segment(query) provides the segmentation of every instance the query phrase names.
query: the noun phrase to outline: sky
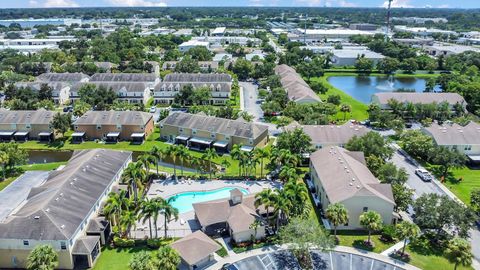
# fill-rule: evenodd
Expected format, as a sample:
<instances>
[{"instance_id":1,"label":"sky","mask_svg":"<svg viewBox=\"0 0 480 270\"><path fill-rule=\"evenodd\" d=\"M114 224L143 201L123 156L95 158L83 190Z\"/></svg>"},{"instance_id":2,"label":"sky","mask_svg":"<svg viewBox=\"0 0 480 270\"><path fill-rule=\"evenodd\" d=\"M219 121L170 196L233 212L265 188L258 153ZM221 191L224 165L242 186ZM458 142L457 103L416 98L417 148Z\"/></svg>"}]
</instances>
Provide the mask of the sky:
<instances>
[{"instance_id":1,"label":"sky","mask_svg":"<svg viewBox=\"0 0 480 270\"><path fill-rule=\"evenodd\" d=\"M325 6L334 7L379 7L386 6L386 0L225 0L221 1L215 0L12 0L0 0L0 8L28 8L51 7L85 7L108 6L304 6L321 7ZM438 8L480 8L480 0L393 0L392 7Z\"/></svg>"}]
</instances>

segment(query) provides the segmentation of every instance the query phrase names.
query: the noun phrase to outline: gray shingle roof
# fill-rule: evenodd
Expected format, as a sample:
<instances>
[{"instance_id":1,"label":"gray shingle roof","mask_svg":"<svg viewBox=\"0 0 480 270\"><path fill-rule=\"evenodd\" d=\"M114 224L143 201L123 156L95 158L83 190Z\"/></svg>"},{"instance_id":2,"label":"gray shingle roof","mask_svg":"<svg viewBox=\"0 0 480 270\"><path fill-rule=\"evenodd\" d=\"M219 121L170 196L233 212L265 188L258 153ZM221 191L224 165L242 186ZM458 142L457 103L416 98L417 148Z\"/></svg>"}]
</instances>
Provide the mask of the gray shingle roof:
<instances>
[{"instance_id":1,"label":"gray shingle roof","mask_svg":"<svg viewBox=\"0 0 480 270\"><path fill-rule=\"evenodd\" d=\"M102 87L113 90L116 94L117 93L121 91L132 92L139 92L143 93L149 86L144 82L86 82L84 83L78 83L72 86L71 91L78 92L81 88L83 86L87 84L91 84L96 86L97 88Z\"/></svg>"},{"instance_id":2,"label":"gray shingle roof","mask_svg":"<svg viewBox=\"0 0 480 270\"><path fill-rule=\"evenodd\" d=\"M262 125L241 120L234 120L209 116L204 115L206 114L192 114L180 112L174 112L160 122L160 124L193 129L216 133L245 138L255 139L268 130L268 126Z\"/></svg>"},{"instance_id":3,"label":"gray shingle roof","mask_svg":"<svg viewBox=\"0 0 480 270\"><path fill-rule=\"evenodd\" d=\"M90 81L93 82L101 81L122 82L153 82L157 80L158 78L155 74L149 73L96 73L91 76Z\"/></svg>"},{"instance_id":4,"label":"gray shingle roof","mask_svg":"<svg viewBox=\"0 0 480 270\"><path fill-rule=\"evenodd\" d=\"M321 102L321 100L318 96L309 86L297 72L292 68L288 66L283 64L275 67L275 73L280 76L280 80L283 88L287 91L288 97L291 100L295 102L301 102L304 100L313 100L317 102Z\"/></svg>"},{"instance_id":5,"label":"gray shingle roof","mask_svg":"<svg viewBox=\"0 0 480 270\"><path fill-rule=\"evenodd\" d=\"M432 136L435 141L438 145L480 145L480 125L472 121L464 127L454 123L450 125L449 124L441 125L434 123L429 127L424 128L425 131Z\"/></svg>"},{"instance_id":6,"label":"gray shingle roof","mask_svg":"<svg viewBox=\"0 0 480 270\"><path fill-rule=\"evenodd\" d=\"M204 259L221 248L221 246L209 237L206 234L199 230L171 244L171 247L179 252L180 256L190 265L193 265Z\"/></svg>"},{"instance_id":7,"label":"gray shingle roof","mask_svg":"<svg viewBox=\"0 0 480 270\"><path fill-rule=\"evenodd\" d=\"M44 110L43 108L35 111L34 110L18 111L12 111L4 109L0 109L0 124L49 124L53 119L56 112Z\"/></svg>"},{"instance_id":8,"label":"gray shingle roof","mask_svg":"<svg viewBox=\"0 0 480 270\"><path fill-rule=\"evenodd\" d=\"M163 81L166 82L178 82L201 83L207 83L226 82L231 83L232 79L230 75L226 74L221 74L211 73L207 74L199 73L172 73L166 75Z\"/></svg>"},{"instance_id":9,"label":"gray shingle roof","mask_svg":"<svg viewBox=\"0 0 480 270\"><path fill-rule=\"evenodd\" d=\"M310 157L311 162L331 203L341 202L352 197L359 196L373 196L378 197L390 203L394 204L393 195L390 184L381 184L377 178L372 174L366 166L363 155L358 152L352 152L340 147L335 146L320 149L313 153Z\"/></svg>"},{"instance_id":10,"label":"gray shingle roof","mask_svg":"<svg viewBox=\"0 0 480 270\"><path fill-rule=\"evenodd\" d=\"M351 123L346 123L342 125L300 125L296 122L294 122L289 125L285 127L285 130L293 130L296 128L301 128L312 140L312 144L323 144L342 145L347 143L352 137L365 135L368 131L368 129L361 125L355 125Z\"/></svg>"},{"instance_id":11,"label":"gray shingle roof","mask_svg":"<svg viewBox=\"0 0 480 270\"><path fill-rule=\"evenodd\" d=\"M70 87L68 86L71 85L65 82L42 82L37 81L33 82L19 82L15 84L15 87L20 88L29 88L34 91L38 91L41 89L42 85L46 84L55 91L59 91L64 88L66 87Z\"/></svg>"},{"instance_id":12,"label":"gray shingle roof","mask_svg":"<svg viewBox=\"0 0 480 270\"><path fill-rule=\"evenodd\" d=\"M30 195L24 205L16 212L8 217L4 223L0 223L0 239L23 239L46 240L66 240L71 239L87 217L97 202L102 196L116 176L131 157L131 152L100 149L75 151L72 157L64 168L58 171L51 172L45 183L38 187L32 189L31 193L36 195Z\"/></svg>"},{"instance_id":13,"label":"gray shingle roof","mask_svg":"<svg viewBox=\"0 0 480 270\"><path fill-rule=\"evenodd\" d=\"M151 113L136 111L88 111L74 122L74 125L118 125L116 124L125 125L145 125L154 117Z\"/></svg>"},{"instance_id":14,"label":"gray shingle roof","mask_svg":"<svg viewBox=\"0 0 480 270\"><path fill-rule=\"evenodd\" d=\"M387 93L380 93L374 94L380 104L387 105L389 100L393 99L403 103L408 103L410 102L415 104L419 103L422 104L439 103L446 102L452 105L458 103L462 104L466 104L464 98L460 95L456 93L428 93L406 92L391 92Z\"/></svg>"},{"instance_id":15,"label":"gray shingle roof","mask_svg":"<svg viewBox=\"0 0 480 270\"><path fill-rule=\"evenodd\" d=\"M40 75L39 75L36 80L38 81L49 82L78 82L86 78L89 78L89 76L85 74L81 73L45 73Z\"/></svg>"}]
</instances>

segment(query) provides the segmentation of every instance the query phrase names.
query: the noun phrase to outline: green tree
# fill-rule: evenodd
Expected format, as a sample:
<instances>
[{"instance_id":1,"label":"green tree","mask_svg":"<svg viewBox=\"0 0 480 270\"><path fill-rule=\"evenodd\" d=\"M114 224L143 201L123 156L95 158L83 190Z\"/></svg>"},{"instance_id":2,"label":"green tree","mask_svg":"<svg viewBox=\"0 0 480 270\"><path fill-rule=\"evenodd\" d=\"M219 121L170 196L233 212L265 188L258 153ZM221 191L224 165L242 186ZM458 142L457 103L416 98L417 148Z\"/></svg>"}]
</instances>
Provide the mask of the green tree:
<instances>
[{"instance_id":1,"label":"green tree","mask_svg":"<svg viewBox=\"0 0 480 270\"><path fill-rule=\"evenodd\" d=\"M183 145L179 145L176 154L180 161L181 165L181 177L185 176L184 175L183 173L184 169L184 164L185 160L189 159L190 154L188 149L187 147Z\"/></svg>"},{"instance_id":2,"label":"green tree","mask_svg":"<svg viewBox=\"0 0 480 270\"><path fill-rule=\"evenodd\" d=\"M376 156L381 158L385 160L391 158L393 153L393 149L389 146L387 141L379 133L375 132L369 132L361 137L355 136L346 144L345 148L351 151L359 151L363 152L366 157L372 156Z\"/></svg>"},{"instance_id":3,"label":"green tree","mask_svg":"<svg viewBox=\"0 0 480 270\"><path fill-rule=\"evenodd\" d=\"M292 153L299 153L297 154L305 153L309 153L311 150L311 138L300 128L294 128L296 129L281 133L277 140L277 148L289 150Z\"/></svg>"},{"instance_id":4,"label":"green tree","mask_svg":"<svg viewBox=\"0 0 480 270\"><path fill-rule=\"evenodd\" d=\"M409 240L415 239L420 233L420 229L416 224L408 222L409 221L403 221L399 223L398 223L395 228L396 234L400 239L404 239L404 244L402 250L402 255L404 255L408 239Z\"/></svg>"},{"instance_id":5,"label":"green tree","mask_svg":"<svg viewBox=\"0 0 480 270\"><path fill-rule=\"evenodd\" d=\"M213 148L210 148L206 149L204 154L202 155L202 159L204 159L208 161L209 163L209 170L210 180L212 180L212 171L213 173L212 167L213 159L219 158L218 157L218 155L215 149Z\"/></svg>"},{"instance_id":6,"label":"green tree","mask_svg":"<svg viewBox=\"0 0 480 270\"><path fill-rule=\"evenodd\" d=\"M264 172L264 160L270 158L270 152L265 148L255 148L254 150L254 154L256 158L260 161L261 177L263 180Z\"/></svg>"},{"instance_id":7,"label":"green tree","mask_svg":"<svg viewBox=\"0 0 480 270\"><path fill-rule=\"evenodd\" d=\"M74 103L73 108L73 112L74 116L80 117L88 111L91 110L92 106L84 101L78 100Z\"/></svg>"},{"instance_id":8,"label":"green tree","mask_svg":"<svg viewBox=\"0 0 480 270\"><path fill-rule=\"evenodd\" d=\"M143 198L145 199L141 201L139 213L138 215L144 224L147 219L149 223L149 228L150 238L153 238L152 225L152 217L156 214L158 214L158 209L156 209L155 205L155 201L147 198Z\"/></svg>"},{"instance_id":9,"label":"green tree","mask_svg":"<svg viewBox=\"0 0 480 270\"><path fill-rule=\"evenodd\" d=\"M461 238L455 238L449 242L447 247L444 253L447 258L450 262L454 263L454 269L457 269L458 265L462 265L467 267L472 264L473 255L471 249L470 243L466 240Z\"/></svg>"},{"instance_id":10,"label":"green tree","mask_svg":"<svg viewBox=\"0 0 480 270\"><path fill-rule=\"evenodd\" d=\"M54 270L58 265L58 255L53 248L49 245L38 245L31 251L27 258L26 266L28 270Z\"/></svg>"},{"instance_id":11,"label":"green tree","mask_svg":"<svg viewBox=\"0 0 480 270\"><path fill-rule=\"evenodd\" d=\"M39 100L51 100L52 98L52 88L47 84L42 84L39 90L38 95Z\"/></svg>"},{"instance_id":12,"label":"green tree","mask_svg":"<svg viewBox=\"0 0 480 270\"><path fill-rule=\"evenodd\" d=\"M374 66L374 65L373 61L369 59L364 57L359 57L355 63L355 68L360 71L362 72L369 73L373 70Z\"/></svg>"},{"instance_id":13,"label":"green tree","mask_svg":"<svg viewBox=\"0 0 480 270\"><path fill-rule=\"evenodd\" d=\"M177 158L178 146L176 145L169 145L166 150L166 155L170 156L172 159L172 163L174 167L174 171L173 175L175 180L177 179L176 169L177 163L176 164Z\"/></svg>"},{"instance_id":14,"label":"green tree","mask_svg":"<svg viewBox=\"0 0 480 270\"><path fill-rule=\"evenodd\" d=\"M386 74L391 74L395 72L398 68L400 64L400 63L397 59L389 57L387 57L379 61L378 65L378 69L382 72Z\"/></svg>"},{"instance_id":15,"label":"green tree","mask_svg":"<svg viewBox=\"0 0 480 270\"><path fill-rule=\"evenodd\" d=\"M191 56L186 56L181 59L183 60L178 61L175 67L175 71L181 73L195 73L200 72L200 68L197 60L193 59Z\"/></svg>"},{"instance_id":16,"label":"green tree","mask_svg":"<svg viewBox=\"0 0 480 270\"><path fill-rule=\"evenodd\" d=\"M403 184L408 180L408 174L404 168L397 168L396 165L391 162L386 162L388 163L384 163L376 172L373 173L378 177L378 179L382 181L380 182L394 184L392 183Z\"/></svg>"},{"instance_id":17,"label":"green tree","mask_svg":"<svg viewBox=\"0 0 480 270\"><path fill-rule=\"evenodd\" d=\"M472 208L477 214L478 215L480 215L480 188L476 188L472 190L470 196L470 204ZM1 158L3 154L0 154L0 161L4 159Z\"/></svg>"},{"instance_id":18,"label":"green tree","mask_svg":"<svg viewBox=\"0 0 480 270\"><path fill-rule=\"evenodd\" d=\"M167 245L162 247L157 251L156 257L153 263L155 267L154 269L171 270L176 270L178 266L181 262L181 260L180 256L176 250Z\"/></svg>"},{"instance_id":19,"label":"green tree","mask_svg":"<svg viewBox=\"0 0 480 270\"><path fill-rule=\"evenodd\" d=\"M115 226L119 225L119 220L122 213L122 207L124 204L125 199L126 201L126 191L123 190L118 193L112 192L111 192L108 197L104 207L103 212L112 225L113 226Z\"/></svg>"},{"instance_id":20,"label":"green tree","mask_svg":"<svg viewBox=\"0 0 480 270\"><path fill-rule=\"evenodd\" d=\"M270 220L270 215L269 211L271 207L273 207L275 201L275 196L274 192L270 189L265 189L260 192L256 194L255 195L255 199L254 204L257 209L261 206L265 207L266 211L267 220Z\"/></svg>"},{"instance_id":21,"label":"green tree","mask_svg":"<svg viewBox=\"0 0 480 270\"><path fill-rule=\"evenodd\" d=\"M247 60L242 58L240 58L234 63L232 71L237 75L239 80L244 80L248 78L253 70L253 67L250 61Z\"/></svg>"},{"instance_id":22,"label":"green tree","mask_svg":"<svg viewBox=\"0 0 480 270\"><path fill-rule=\"evenodd\" d=\"M2 180L5 180L6 178L6 165L9 159L9 157L7 153L3 151L0 151L0 163L2 167Z\"/></svg>"},{"instance_id":23,"label":"green tree","mask_svg":"<svg viewBox=\"0 0 480 270\"><path fill-rule=\"evenodd\" d=\"M172 199L173 198L170 199L161 201L161 205L162 213L164 217L164 237L167 238L168 224L172 218L176 221L177 221L179 217L179 210L171 205Z\"/></svg>"},{"instance_id":24,"label":"green tree","mask_svg":"<svg viewBox=\"0 0 480 270\"><path fill-rule=\"evenodd\" d=\"M443 178L448 176L448 172L450 168L456 168L463 167L467 160L466 156L458 151L449 149L448 147L442 146L436 146L430 156L433 156L432 160L436 165L440 165Z\"/></svg>"},{"instance_id":25,"label":"green tree","mask_svg":"<svg viewBox=\"0 0 480 270\"><path fill-rule=\"evenodd\" d=\"M53 118L51 125L52 125L53 129L62 134L62 137L64 137L65 133L69 130L71 125L72 125L71 116L69 113L67 114L56 113Z\"/></svg>"},{"instance_id":26,"label":"green tree","mask_svg":"<svg viewBox=\"0 0 480 270\"><path fill-rule=\"evenodd\" d=\"M309 250L312 248L323 251L330 250L334 246L328 234L319 224L316 220L311 219L293 218L288 224L280 229L278 236L280 242L288 245L299 261L301 265L306 268L310 268L312 264Z\"/></svg>"},{"instance_id":27,"label":"green tree","mask_svg":"<svg viewBox=\"0 0 480 270\"><path fill-rule=\"evenodd\" d=\"M327 219L330 221L334 228L334 235L336 238L337 234L337 227L340 225L348 223L349 215L348 216L348 211L343 204L337 203L333 203L335 204L331 204L327 207L326 214Z\"/></svg>"},{"instance_id":28,"label":"green tree","mask_svg":"<svg viewBox=\"0 0 480 270\"><path fill-rule=\"evenodd\" d=\"M139 201L138 200L138 191L142 189L144 185L144 181L146 177L146 174L143 167L145 165L141 162L137 161L137 162L130 163L124 171L124 177L128 185L130 191L133 193L135 202Z\"/></svg>"},{"instance_id":29,"label":"green tree","mask_svg":"<svg viewBox=\"0 0 480 270\"><path fill-rule=\"evenodd\" d=\"M164 159L165 155L166 155L164 150L159 147L155 145L155 147L154 145L150 151L150 155L152 155L153 156L155 160L156 170L156 174L159 175L159 163Z\"/></svg>"},{"instance_id":30,"label":"green tree","mask_svg":"<svg viewBox=\"0 0 480 270\"><path fill-rule=\"evenodd\" d=\"M347 113L349 113L351 112L351 106L348 104L342 104L340 107L340 111L343 112L344 115L343 119L345 122L346 118Z\"/></svg>"},{"instance_id":31,"label":"green tree","mask_svg":"<svg viewBox=\"0 0 480 270\"><path fill-rule=\"evenodd\" d=\"M400 211L407 211L409 206L413 204L413 200L414 190L409 188L402 184L394 183L390 186L392 187L392 191L395 203L395 209L397 212Z\"/></svg>"},{"instance_id":32,"label":"green tree","mask_svg":"<svg viewBox=\"0 0 480 270\"><path fill-rule=\"evenodd\" d=\"M359 219L360 221L360 225L365 228L368 232L368 238L367 242L370 246L371 244L371 235L372 231L379 231L383 225L383 221L381 215L374 211L370 210L361 214Z\"/></svg>"}]
</instances>

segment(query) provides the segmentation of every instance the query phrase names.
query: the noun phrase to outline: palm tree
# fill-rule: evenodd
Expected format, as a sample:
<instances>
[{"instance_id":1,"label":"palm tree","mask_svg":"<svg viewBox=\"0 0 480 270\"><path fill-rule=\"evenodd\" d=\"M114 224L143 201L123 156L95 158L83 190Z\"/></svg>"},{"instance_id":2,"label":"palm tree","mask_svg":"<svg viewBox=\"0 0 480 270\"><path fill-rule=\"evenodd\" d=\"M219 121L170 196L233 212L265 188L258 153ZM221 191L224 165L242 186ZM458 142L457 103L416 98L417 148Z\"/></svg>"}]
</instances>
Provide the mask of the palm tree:
<instances>
[{"instance_id":1,"label":"palm tree","mask_svg":"<svg viewBox=\"0 0 480 270\"><path fill-rule=\"evenodd\" d=\"M242 174L241 172L242 168L240 164L241 157L243 152L241 149L241 145L235 144L234 146L233 144L231 151L230 150L230 154L232 158L232 159L240 161L239 162L239 178Z\"/></svg>"},{"instance_id":2,"label":"palm tree","mask_svg":"<svg viewBox=\"0 0 480 270\"><path fill-rule=\"evenodd\" d=\"M219 157L215 149L213 148L208 148L202 156L202 158L209 161L209 168L210 180L212 180L212 160Z\"/></svg>"},{"instance_id":3,"label":"palm tree","mask_svg":"<svg viewBox=\"0 0 480 270\"><path fill-rule=\"evenodd\" d=\"M120 222L121 226L123 229L124 235L130 235L131 230L132 226L135 228L137 219L137 214L134 212L136 211L128 210L124 212L120 218Z\"/></svg>"},{"instance_id":4,"label":"palm tree","mask_svg":"<svg viewBox=\"0 0 480 270\"><path fill-rule=\"evenodd\" d=\"M151 204L150 208L151 206L152 217L154 222L155 232L155 238L158 238L158 228L157 223L159 215L160 212L162 211L164 203L163 204L164 199L160 198L156 198L151 201L152 206Z\"/></svg>"},{"instance_id":5,"label":"palm tree","mask_svg":"<svg viewBox=\"0 0 480 270\"><path fill-rule=\"evenodd\" d=\"M226 174L228 167L232 166L231 165L231 164L227 159L223 159L221 162L221 166L225 169L224 174Z\"/></svg>"},{"instance_id":6,"label":"palm tree","mask_svg":"<svg viewBox=\"0 0 480 270\"><path fill-rule=\"evenodd\" d=\"M141 202L139 214L138 215L144 224L147 219L149 223L149 226L150 238L153 238L152 225L152 218L155 214L156 210L154 206L154 200L151 200L147 198L146 198Z\"/></svg>"},{"instance_id":7,"label":"palm tree","mask_svg":"<svg viewBox=\"0 0 480 270\"><path fill-rule=\"evenodd\" d=\"M194 168L195 172L195 174L199 175L199 168L201 164L200 159L192 156L191 154L188 158L189 162L190 165Z\"/></svg>"},{"instance_id":8,"label":"palm tree","mask_svg":"<svg viewBox=\"0 0 480 270\"><path fill-rule=\"evenodd\" d=\"M264 159L266 159L270 158L270 153L267 149L263 148L255 148L254 151L254 153L256 157L260 162L261 173L261 177L263 180L264 164Z\"/></svg>"},{"instance_id":9,"label":"palm tree","mask_svg":"<svg viewBox=\"0 0 480 270\"><path fill-rule=\"evenodd\" d=\"M262 225L262 224L261 220L257 219L256 219L252 222L253 223L249 225L249 229L253 229L254 230L254 234L252 238L253 242L252 240L252 245L254 244L255 240L257 237L257 233L258 227Z\"/></svg>"},{"instance_id":10,"label":"palm tree","mask_svg":"<svg viewBox=\"0 0 480 270\"><path fill-rule=\"evenodd\" d=\"M53 248L49 245L38 245L31 251L27 258L26 266L28 270L39 270L37 269L46 270L51 270L55 269L58 265L58 255Z\"/></svg>"},{"instance_id":11,"label":"palm tree","mask_svg":"<svg viewBox=\"0 0 480 270\"><path fill-rule=\"evenodd\" d=\"M152 155L155 159L156 170L157 176L159 173L159 164L165 156L165 151L157 146L153 146L151 150L150 151L150 155Z\"/></svg>"},{"instance_id":12,"label":"palm tree","mask_svg":"<svg viewBox=\"0 0 480 270\"><path fill-rule=\"evenodd\" d=\"M174 177L175 181L177 179L176 170L176 161L178 150L178 149L177 145L169 145L166 150L166 154L172 158L173 165L174 167Z\"/></svg>"},{"instance_id":13,"label":"palm tree","mask_svg":"<svg viewBox=\"0 0 480 270\"><path fill-rule=\"evenodd\" d=\"M291 180L284 186L284 190L287 197L290 201L291 207L290 212L292 216L300 216L305 218L309 218L308 217L311 211L311 208L309 204L305 204L304 202L309 200L309 193L308 189L304 183L300 180L296 181Z\"/></svg>"},{"instance_id":14,"label":"palm tree","mask_svg":"<svg viewBox=\"0 0 480 270\"><path fill-rule=\"evenodd\" d=\"M181 261L180 256L176 250L172 248L168 245L165 245L159 249L156 255L156 259L154 261L154 269L171 270L176 270Z\"/></svg>"},{"instance_id":15,"label":"palm tree","mask_svg":"<svg viewBox=\"0 0 480 270\"><path fill-rule=\"evenodd\" d=\"M164 216L164 237L167 238L168 223L172 218L173 217L175 221L177 221L179 217L179 213L177 208L173 207L171 204L172 199L168 199L170 200L163 200L162 203L162 212Z\"/></svg>"},{"instance_id":16,"label":"palm tree","mask_svg":"<svg viewBox=\"0 0 480 270\"><path fill-rule=\"evenodd\" d=\"M447 247L445 251L445 255L450 262L454 263L454 270L456 270L459 264L466 266L470 266L472 263L472 259L473 257L470 244L467 240L460 238L455 238L449 242Z\"/></svg>"},{"instance_id":17,"label":"palm tree","mask_svg":"<svg viewBox=\"0 0 480 270\"><path fill-rule=\"evenodd\" d=\"M275 198L274 197L275 195L272 189L265 189L255 195L255 199L254 204L256 208L257 208L262 205L266 210L267 219L268 221L270 217L269 214L269 208L273 206Z\"/></svg>"},{"instance_id":18,"label":"palm tree","mask_svg":"<svg viewBox=\"0 0 480 270\"><path fill-rule=\"evenodd\" d=\"M283 183L286 183L290 181L296 181L299 177L299 175L297 173L297 169L289 166L282 166L281 170L280 171L279 176Z\"/></svg>"},{"instance_id":19,"label":"palm tree","mask_svg":"<svg viewBox=\"0 0 480 270\"><path fill-rule=\"evenodd\" d=\"M420 233L420 229L416 224L408 222L409 221L402 221L396 225L396 232L397 236L401 239L404 239L404 244L402 250L402 256L404 255L406 246L407 244L407 240L410 240L417 237Z\"/></svg>"},{"instance_id":20,"label":"palm tree","mask_svg":"<svg viewBox=\"0 0 480 270\"><path fill-rule=\"evenodd\" d=\"M276 216L276 228L277 232L281 223L287 219L289 214L292 207L291 201L289 199L284 189L280 190L281 189L277 189L274 194L273 201L274 212Z\"/></svg>"},{"instance_id":21,"label":"palm tree","mask_svg":"<svg viewBox=\"0 0 480 270\"><path fill-rule=\"evenodd\" d=\"M332 224L334 228L334 235L336 238L337 234L337 227L342 224L346 224L348 221L348 211L343 204L337 203L333 203L335 204L330 204L327 208L326 212L326 216Z\"/></svg>"},{"instance_id":22,"label":"palm tree","mask_svg":"<svg viewBox=\"0 0 480 270\"><path fill-rule=\"evenodd\" d=\"M111 192L108 197L105 205L103 209L104 214L110 221L113 226L117 226L118 224L118 219L120 216L122 212L122 208L124 204L124 201L126 197L126 191L121 189L119 193Z\"/></svg>"},{"instance_id":23,"label":"palm tree","mask_svg":"<svg viewBox=\"0 0 480 270\"><path fill-rule=\"evenodd\" d=\"M148 172L151 164L155 163L155 157L152 155L148 153L146 153L141 155L140 155L137 160L137 162L140 162L143 166L144 169Z\"/></svg>"},{"instance_id":24,"label":"palm tree","mask_svg":"<svg viewBox=\"0 0 480 270\"><path fill-rule=\"evenodd\" d=\"M184 161L189 158L190 154L188 151L187 147L183 145L179 145L177 149L177 153L176 154L179 159L180 159L181 165L181 177L183 177L184 165Z\"/></svg>"},{"instance_id":25,"label":"palm tree","mask_svg":"<svg viewBox=\"0 0 480 270\"><path fill-rule=\"evenodd\" d=\"M348 104L342 104L340 107L340 111L343 112L344 116L343 120L345 121L346 119L346 114L349 112L351 112L351 106Z\"/></svg>"},{"instance_id":26,"label":"palm tree","mask_svg":"<svg viewBox=\"0 0 480 270\"><path fill-rule=\"evenodd\" d=\"M137 161L137 162L130 163L124 171L124 175L126 178L126 182L127 180L129 190L131 190L134 195L135 202L137 202L138 198L138 189L142 187L143 186L143 182L146 177L145 172L143 169L143 163Z\"/></svg>"},{"instance_id":27,"label":"palm tree","mask_svg":"<svg viewBox=\"0 0 480 270\"><path fill-rule=\"evenodd\" d=\"M371 244L371 232L380 230L382 226L382 219L380 214L374 211L370 210L370 211L365 212L360 215L360 225L364 227L364 228L368 230L368 238L367 242L370 246Z\"/></svg>"}]
</instances>

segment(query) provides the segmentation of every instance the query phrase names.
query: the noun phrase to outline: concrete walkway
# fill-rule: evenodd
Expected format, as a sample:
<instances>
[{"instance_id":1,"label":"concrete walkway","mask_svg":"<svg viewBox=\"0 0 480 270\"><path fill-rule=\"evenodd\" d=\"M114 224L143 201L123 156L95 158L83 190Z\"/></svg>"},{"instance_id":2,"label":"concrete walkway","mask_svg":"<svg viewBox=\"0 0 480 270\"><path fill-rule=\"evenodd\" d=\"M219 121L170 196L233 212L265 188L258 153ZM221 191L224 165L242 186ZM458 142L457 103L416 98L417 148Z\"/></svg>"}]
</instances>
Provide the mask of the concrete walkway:
<instances>
[{"instance_id":1,"label":"concrete walkway","mask_svg":"<svg viewBox=\"0 0 480 270\"><path fill-rule=\"evenodd\" d=\"M404 245L404 241L402 240L381 253L381 254L385 256L389 256L392 253L398 250L400 250L402 249ZM408 239L407 241L407 245L408 245L410 241Z\"/></svg>"},{"instance_id":2,"label":"concrete walkway","mask_svg":"<svg viewBox=\"0 0 480 270\"><path fill-rule=\"evenodd\" d=\"M253 256L263 255L269 253L289 249L286 245L274 245L252 250L226 257L214 264L204 269L207 270L216 270L221 269L222 266L227 263L231 263L232 264L243 259ZM394 259L384 255L372 252L366 251L344 246L336 246L333 251L352 254L374 259L382 262L397 266L403 269L410 270L421 270L416 267Z\"/></svg>"}]
</instances>

